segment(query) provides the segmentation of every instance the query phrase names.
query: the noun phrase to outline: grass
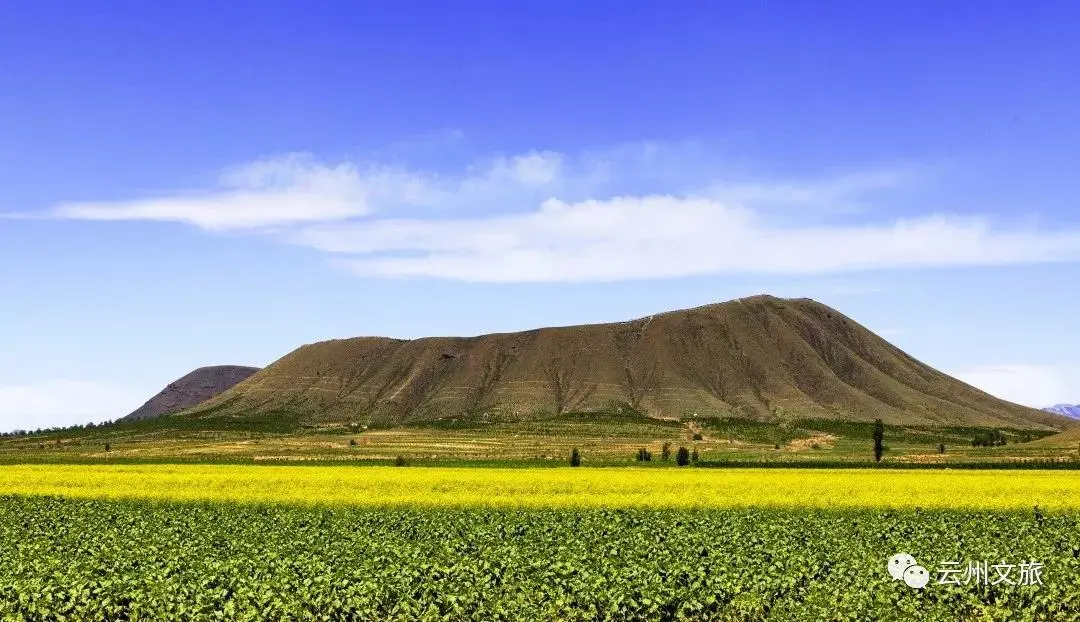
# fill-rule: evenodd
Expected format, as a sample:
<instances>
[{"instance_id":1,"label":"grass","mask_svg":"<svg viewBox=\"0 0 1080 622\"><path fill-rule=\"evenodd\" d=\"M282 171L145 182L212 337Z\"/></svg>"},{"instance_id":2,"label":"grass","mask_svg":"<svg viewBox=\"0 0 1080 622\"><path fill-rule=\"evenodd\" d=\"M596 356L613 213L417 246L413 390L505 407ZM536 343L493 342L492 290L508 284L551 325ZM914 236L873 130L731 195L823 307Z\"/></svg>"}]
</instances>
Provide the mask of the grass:
<instances>
[{"instance_id":1,"label":"grass","mask_svg":"<svg viewBox=\"0 0 1080 622\"><path fill-rule=\"evenodd\" d=\"M432 465L491 464L563 464L574 447L580 448L587 465L631 465L642 446L654 454L653 467L669 464L658 460L663 443L697 449L702 461L720 464L759 464L871 466L871 424L814 420L784 423L760 422L742 418L701 418L682 421L654 419L631 415L574 413L516 422L485 422L443 419L384 429L355 427L289 428L285 417L267 419L266 424L245 428L238 421L224 419L213 429L200 428L187 418L170 418L21 436L0 438L0 464L21 463L168 462L221 463L286 462L338 463L386 463L401 455L413 463ZM970 467L990 464L1079 466L1077 447L1054 447L1020 442L1032 434L1014 430L1003 431L1009 442L1005 447L973 448L970 440L988 428L925 428L887 425L885 463L891 466L918 465ZM938 443L946 444L946 453L938 454Z\"/></svg>"},{"instance_id":2,"label":"grass","mask_svg":"<svg viewBox=\"0 0 1080 622\"><path fill-rule=\"evenodd\" d=\"M671 469L625 468L533 469L393 467L352 468L328 467L197 465L9 465L0 470L0 494L45 495L84 498L251 502L277 502L326 505L452 507L734 508L757 507L786 508L942 508L980 510L1011 510L1035 507L1061 510L1080 509L1080 473L1068 471L952 471L745 469Z\"/></svg>"}]
</instances>

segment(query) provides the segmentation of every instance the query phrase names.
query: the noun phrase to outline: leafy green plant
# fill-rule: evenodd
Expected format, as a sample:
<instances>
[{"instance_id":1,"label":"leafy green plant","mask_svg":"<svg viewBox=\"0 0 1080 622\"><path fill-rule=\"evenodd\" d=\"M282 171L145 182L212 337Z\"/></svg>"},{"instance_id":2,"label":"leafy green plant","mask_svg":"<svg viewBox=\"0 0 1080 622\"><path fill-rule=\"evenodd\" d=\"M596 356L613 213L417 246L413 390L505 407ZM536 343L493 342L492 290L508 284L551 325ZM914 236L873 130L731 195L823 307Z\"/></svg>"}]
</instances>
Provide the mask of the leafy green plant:
<instances>
[{"instance_id":1,"label":"leafy green plant","mask_svg":"<svg viewBox=\"0 0 1080 622\"><path fill-rule=\"evenodd\" d=\"M122 501L2 496L0 502L0 619L9 620L487 620L598 620L687 622L705 620L1074 620L1080 585L1080 514L1047 511L999 512L769 509L693 510L656 509L378 508ZM1042 586L999 585L927 586L921 593L888 578L884 563L894 551L907 551L933 572L945 560L1016 563L1027 558L1047 563Z\"/></svg>"},{"instance_id":2,"label":"leafy green plant","mask_svg":"<svg viewBox=\"0 0 1080 622\"><path fill-rule=\"evenodd\" d=\"M1003 432L997 429L980 432L975 435L971 442L973 447L990 447L1003 446L1007 444L1007 440Z\"/></svg>"}]
</instances>

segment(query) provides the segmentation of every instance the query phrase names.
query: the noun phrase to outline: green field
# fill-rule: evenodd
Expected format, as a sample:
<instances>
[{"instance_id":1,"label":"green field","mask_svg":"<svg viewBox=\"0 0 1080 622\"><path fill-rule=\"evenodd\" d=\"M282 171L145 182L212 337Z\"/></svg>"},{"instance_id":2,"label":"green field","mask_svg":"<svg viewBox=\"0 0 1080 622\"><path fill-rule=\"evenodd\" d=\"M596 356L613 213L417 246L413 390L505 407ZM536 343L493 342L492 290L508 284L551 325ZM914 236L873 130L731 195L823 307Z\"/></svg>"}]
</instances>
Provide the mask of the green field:
<instances>
[{"instance_id":1,"label":"green field","mask_svg":"<svg viewBox=\"0 0 1080 622\"><path fill-rule=\"evenodd\" d=\"M478 620L1073 620L1080 608L1080 519L1075 513L773 509L675 510L300 507L282 504L160 503L3 496L0 504L0 620ZM929 585L918 591L888 577L885 560L900 551L910 553L932 573L947 561L1017 564L1043 562L1039 586L1012 573L1015 584Z\"/></svg>"},{"instance_id":2,"label":"green field","mask_svg":"<svg viewBox=\"0 0 1080 622\"><path fill-rule=\"evenodd\" d=\"M1080 620L1080 477L1073 449L1039 447L1020 431L1006 431L1007 446L975 449L969 441L983 429L886 428L886 461L872 465L867 424L820 422L783 425L728 419L688 423L611 418L600 421L563 417L539 422L492 424L443 421L405 428L282 431L168 429L155 422L3 439L0 443L0 620L855 620ZM936 579L944 563L1041 564L1040 584L931 584L920 590L889 578L885 561L898 551L912 554ZM662 446L697 448L700 460L682 468L662 458ZM569 468L566 456L574 446L582 450L583 467ZM652 451L654 460L639 463L634 456L642 446Z\"/></svg>"},{"instance_id":3,"label":"green field","mask_svg":"<svg viewBox=\"0 0 1080 622\"><path fill-rule=\"evenodd\" d=\"M633 462L642 447L652 452L654 466L664 466L663 446L696 448L701 462L721 464L872 464L872 424L821 420L762 422L743 418L719 417L677 421L630 415L578 413L530 421L497 423L447 419L391 428L335 427L290 427L289 421L267 418L263 425L249 419L189 420L171 417L84 429L74 429L0 438L0 463L59 462L221 462L238 463L271 462L392 462L400 456L414 464L563 464L573 448L579 448L587 465L625 465ZM1049 432L1000 430L1008 444L996 447L973 447L972 440L991 431L987 428L885 426L885 466L926 465L1051 464L1080 466L1076 445L1050 446L1035 441Z\"/></svg>"}]
</instances>

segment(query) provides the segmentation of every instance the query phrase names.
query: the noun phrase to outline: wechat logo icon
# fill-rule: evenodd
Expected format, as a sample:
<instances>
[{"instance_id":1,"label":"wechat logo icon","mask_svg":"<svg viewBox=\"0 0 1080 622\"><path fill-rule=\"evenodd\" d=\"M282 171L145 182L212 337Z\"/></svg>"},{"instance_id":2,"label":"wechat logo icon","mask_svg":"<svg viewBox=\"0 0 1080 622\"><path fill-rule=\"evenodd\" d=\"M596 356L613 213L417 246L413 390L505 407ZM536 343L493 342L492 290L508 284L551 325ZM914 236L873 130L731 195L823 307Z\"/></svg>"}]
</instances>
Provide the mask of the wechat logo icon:
<instances>
[{"instance_id":1,"label":"wechat logo icon","mask_svg":"<svg viewBox=\"0 0 1080 622\"><path fill-rule=\"evenodd\" d=\"M914 589L923 589L929 582L930 576L929 572L925 567L918 565L914 557L906 553L898 553L889 558L887 568L890 575L895 581L904 581L906 585Z\"/></svg>"}]
</instances>

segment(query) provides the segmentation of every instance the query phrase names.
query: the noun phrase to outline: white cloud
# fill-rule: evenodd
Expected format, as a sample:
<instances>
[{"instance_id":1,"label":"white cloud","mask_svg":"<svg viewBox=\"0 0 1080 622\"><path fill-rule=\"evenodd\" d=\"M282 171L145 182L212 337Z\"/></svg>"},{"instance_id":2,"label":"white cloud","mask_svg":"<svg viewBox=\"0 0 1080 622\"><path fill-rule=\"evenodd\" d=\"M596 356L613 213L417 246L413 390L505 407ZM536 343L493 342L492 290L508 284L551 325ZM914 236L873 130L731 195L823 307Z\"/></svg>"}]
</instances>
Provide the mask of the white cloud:
<instances>
[{"instance_id":1,"label":"white cloud","mask_svg":"<svg viewBox=\"0 0 1080 622\"><path fill-rule=\"evenodd\" d=\"M363 176L353 164L345 164L329 167L318 164L303 156L293 155L281 158L259 161L227 171L221 176L219 188L209 192L185 193L168 196L110 203L74 203L57 206L52 212L55 217L86 220L140 220L185 222L210 230L248 229L298 222L337 220L370 212L369 200L372 195L388 189L421 192L420 182L400 173L386 170L366 172Z\"/></svg>"},{"instance_id":2,"label":"white cloud","mask_svg":"<svg viewBox=\"0 0 1080 622\"><path fill-rule=\"evenodd\" d=\"M1044 408L1062 403L1080 403L1080 366L1049 366L1013 364L1011 365L986 365L958 372L954 376L997 397L1020 404L1037 408Z\"/></svg>"},{"instance_id":3,"label":"white cloud","mask_svg":"<svg viewBox=\"0 0 1080 622\"><path fill-rule=\"evenodd\" d=\"M363 256L346 259L347 265L360 274L379 277L418 276L493 282L536 281L601 281L726 273L817 274L871 269L1026 263L1080 259L1080 231L1002 230L979 219L936 216L856 226L777 227L744 205L703 198L649 196L569 203L550 198L532 213L464 220L425 220L393 219L306 228L292 235L291 241L326 251Z\"/></svg>"},{"instance_id":4,"label":"white cloud","mask_svg":"<svg viewBox=\"0 0 1080 622\"><path fill-rule=\"evenodd\" d=\"M530 191L557 184L562 172L562 155L551 152L532 152L511 157L499 157L458 177L447 177L428 172L375 164L362 167L350 162L327 165L306 154L294 154L258 161L231 169L221 175L217 188L210 191L178 193L163 196L108 203L83 202L58 205L50 211L49 216L66 219L112 221L142 220L183 222L213 231L249 230L303 223L339 221L408 206L433 207L499 199L523 190Z\"/></svg>"},{"instance_id":5,"label":"white cloud","mask_svg":"<svg viewBox=\"0 0 1080 622\"><path fill-rule=\"evenodd\" d=\"M884 218L871 211L861 224L837 224L819 216L858 205L880 192L901 190L914 177L910 169L852 171L821 179L744 182L722 175L722 168L692 146L646 144L570 156L545 150L492 158L452 175L374 164L362 167L349 162L329 166L303 154L259 161L226 172L215 190L116 203L83 203L58 206L51 212L55 217L97 220L156 220L186 222L209 230L270 232L282 240L341 255L334 259L360 275L382 277L427 277L489 282L598 281L730 273L821 274L880 269L1072 261L1080 259L1080 230L1042 230L1030 227L1005 228L984 219L932 214L902 220ZM774 209L777 205L803 207L796 222Z\"/></svg>"},{"instance_id":6,"label":"white cloud","mask_svg":"<svg viewBox=\"0 0 1080 622\"><path fill-rule=\"evenodd\" d=\"M819 206L848 202L851 198L868 192L900 188L911 181L913 174L909 171L896 169L867 171L842 174L831 178L812 182L798 181L787 181L776 183L740 183L725 185L721 184L713 188L714 197L748 203L780 203L797 205L804 204Z\"/></svg>"},{"instance_id":7,"label":"white cloud","mask_svg":"<svg viewBox=\"0 0 1080 622\"><path fill-rule=\"evenodd\" d=\"M32 429L81 424L116 419L130 413L148 398L145 394L100 383L59 379L32 384L0 386L0 430Z\"/></svg>"},{"instance_id":8,"label":"white cloud","mask_svg":"<svg viewBox=\"0 0 1080 622\"><path fill-rule=\"evenodd\" d=\"M512 182L528 186L543 186L553 183L559 176L562 168L563 158L560 154L554 152L536 152L510 157L500 156L481 177L496 183Z\"/></svg>"}]
</instances>

